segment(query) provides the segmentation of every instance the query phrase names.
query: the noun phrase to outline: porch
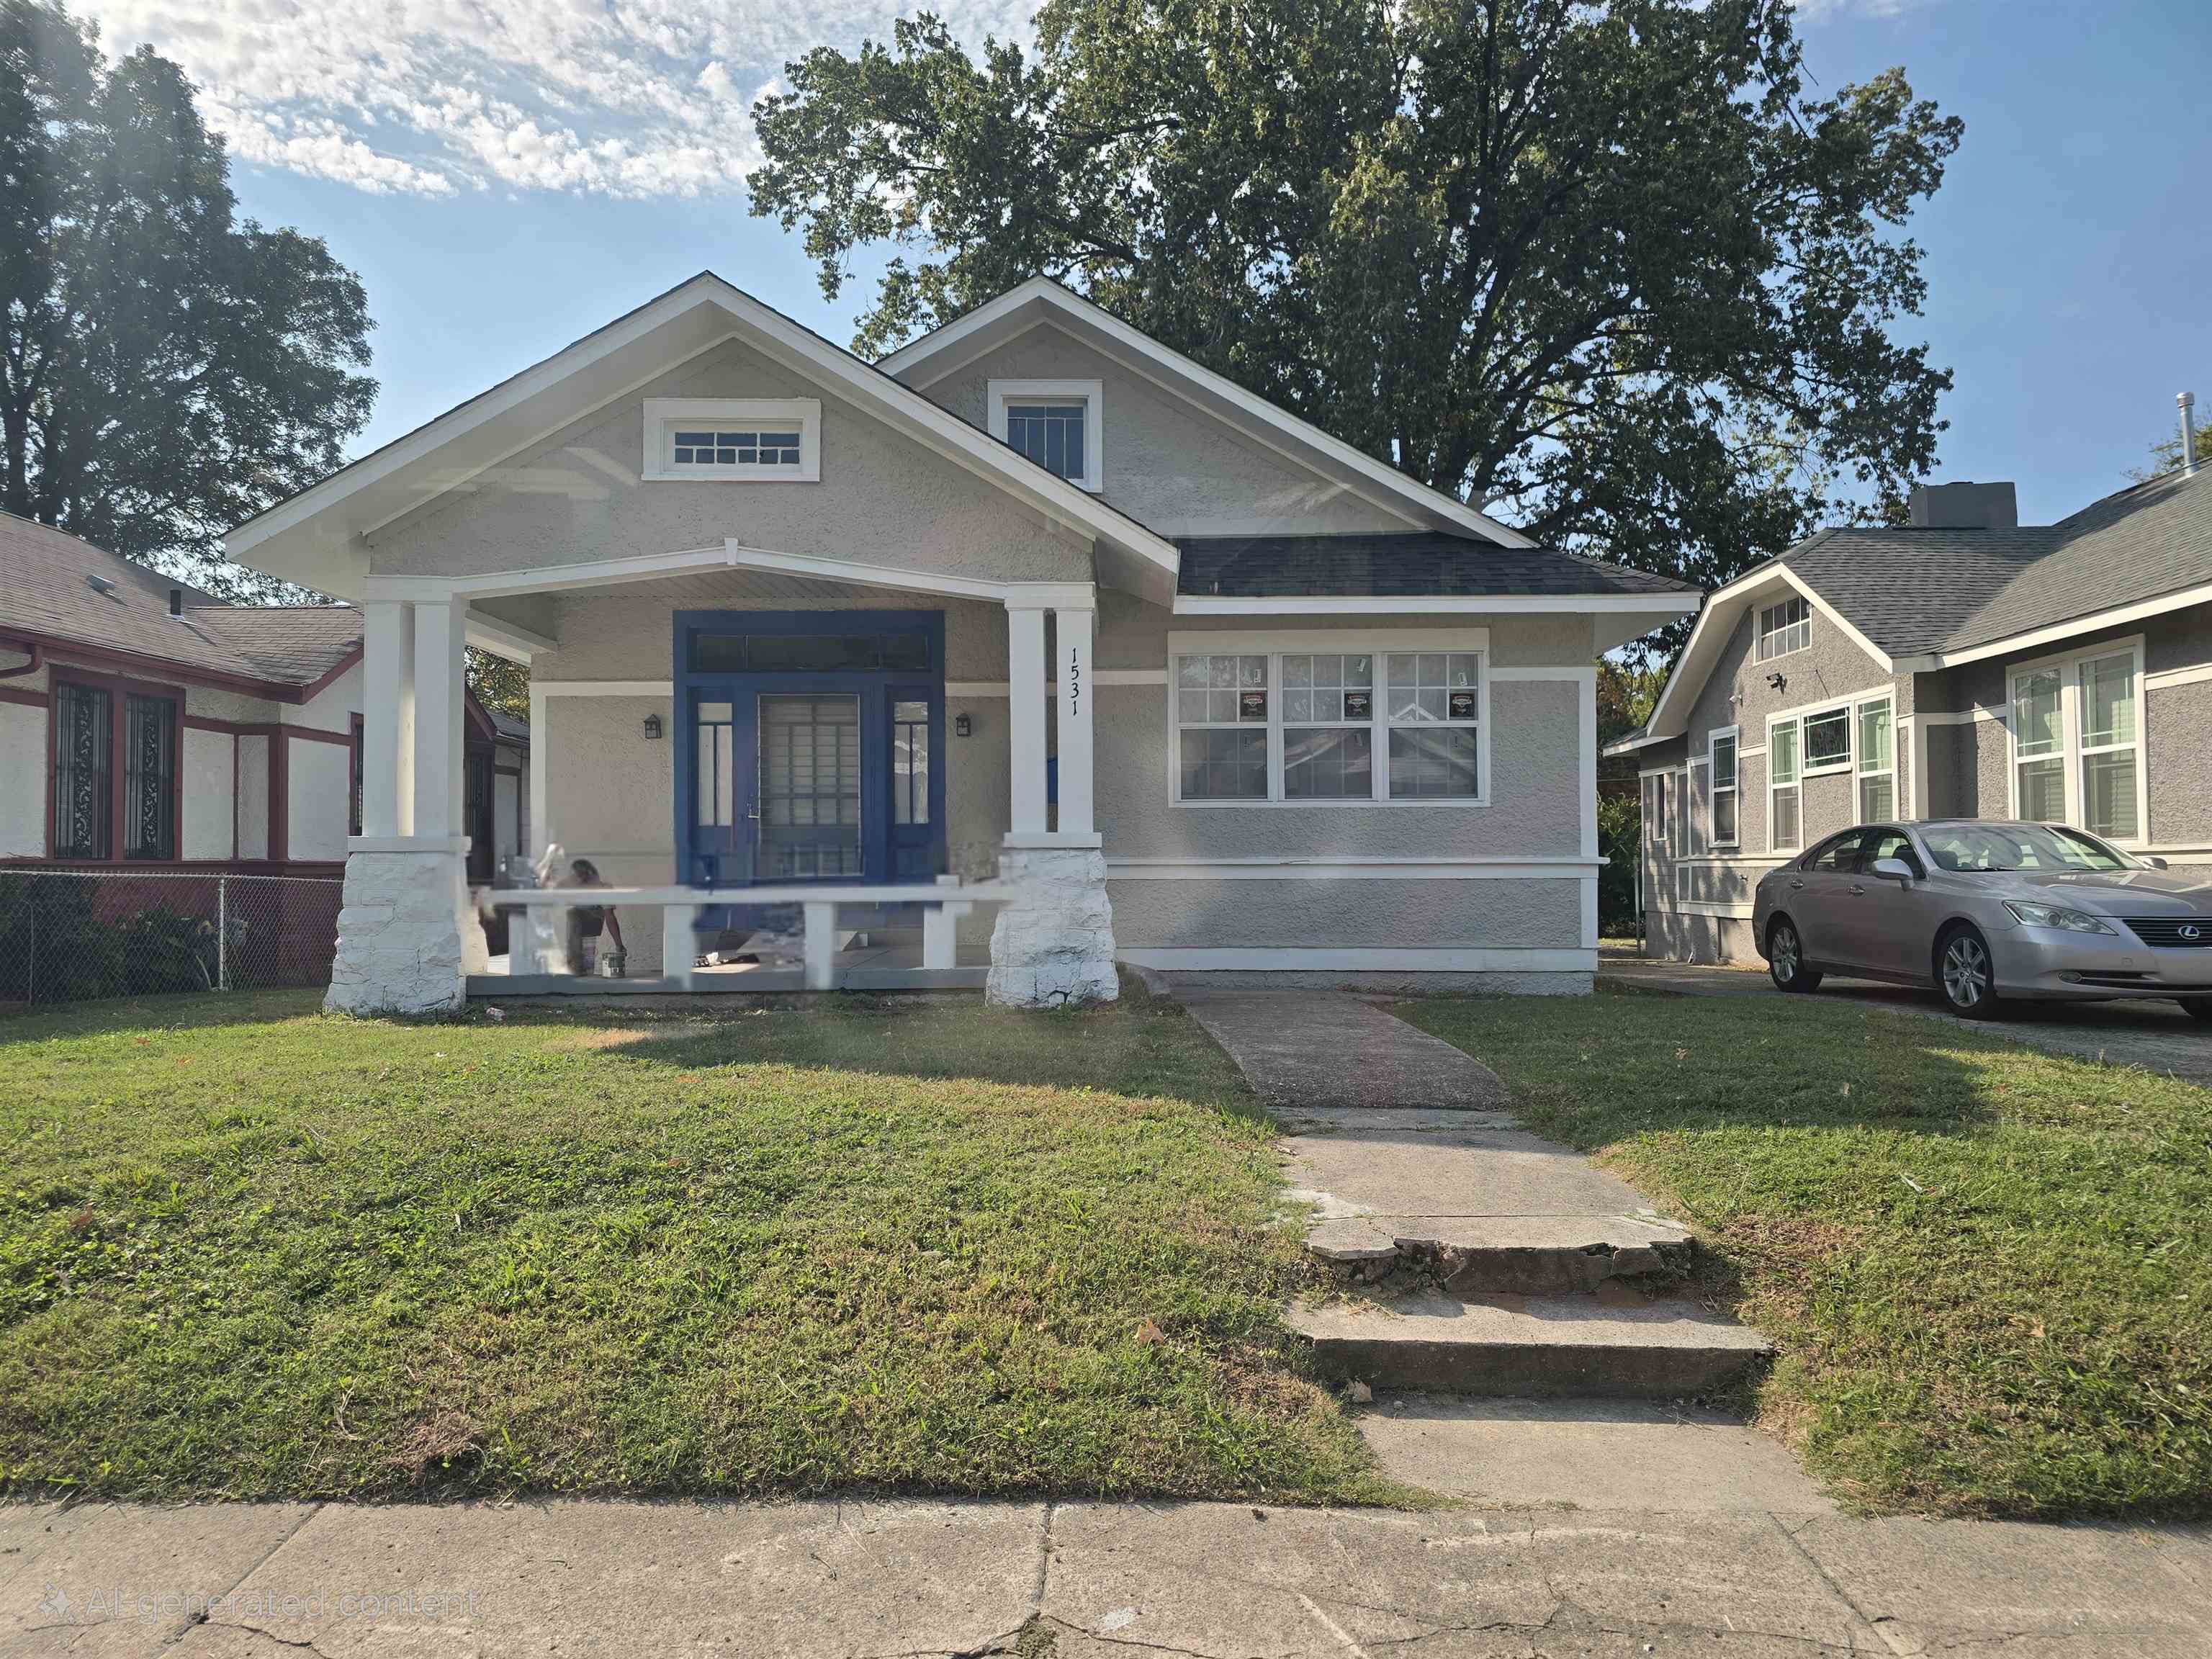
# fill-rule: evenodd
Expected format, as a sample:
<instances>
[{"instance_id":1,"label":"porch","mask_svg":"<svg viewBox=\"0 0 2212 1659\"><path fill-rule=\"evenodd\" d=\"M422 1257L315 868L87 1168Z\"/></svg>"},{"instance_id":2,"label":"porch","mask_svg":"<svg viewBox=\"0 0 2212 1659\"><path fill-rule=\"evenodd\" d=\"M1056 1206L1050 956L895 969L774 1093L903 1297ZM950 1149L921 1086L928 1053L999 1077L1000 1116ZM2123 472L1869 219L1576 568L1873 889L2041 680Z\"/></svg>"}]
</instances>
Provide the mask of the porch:
<instances>
[{"instance_id":1,"label":"porch","mask_svg":"<svg viewBox=\"0 0 2212 1659\"><path fill-rule=\"evenodd\" d=\"M986 988L994 1001L1025 1006L1113 995L1112 933L1094 805L1091 673L1096 591L1088 582L984 582L762 554L731 545L575 572L372 582L366 627L363 835L351 842L333 1007L453 1006L468 995ZM463 879L458 718L467 643L532 662L530 854L557 884L588 860L601 885L536 887L533 870L506 868L490 885ZM580 978L562 911L613 911L629 957L623 978ZM513 918L505 963L485 950L479 916L494 907Z\"/></svg>"}]
</instances>

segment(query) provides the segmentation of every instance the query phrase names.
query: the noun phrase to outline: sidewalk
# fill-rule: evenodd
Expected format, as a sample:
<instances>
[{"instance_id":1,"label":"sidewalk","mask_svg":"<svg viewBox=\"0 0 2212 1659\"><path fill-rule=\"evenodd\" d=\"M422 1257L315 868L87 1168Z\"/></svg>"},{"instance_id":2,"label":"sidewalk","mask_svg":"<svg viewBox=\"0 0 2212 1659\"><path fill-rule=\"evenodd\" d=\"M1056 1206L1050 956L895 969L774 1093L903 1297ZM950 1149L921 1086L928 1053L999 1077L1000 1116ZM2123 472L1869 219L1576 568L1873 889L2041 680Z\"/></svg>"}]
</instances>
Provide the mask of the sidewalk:
<instances>
[{"instance_id":1,"label":"sidewalk","mask_svg":"<svg viewBox=\"0 0 2212 1659\"><path fill-rule=\"evenodd\" d=\"M822 1503L737 1505L572 1502L449 1505L0 1506L0 1654L179 1659L537 1655L800 1659L999 1653L1081 1659L1144 1654L1451 1659L1972 1653L2019 1659L2199 1659L2212 1650L2212 1530L1583 1511L1401 1513L1192 1504Z\"/></svg>"}]
</instances>

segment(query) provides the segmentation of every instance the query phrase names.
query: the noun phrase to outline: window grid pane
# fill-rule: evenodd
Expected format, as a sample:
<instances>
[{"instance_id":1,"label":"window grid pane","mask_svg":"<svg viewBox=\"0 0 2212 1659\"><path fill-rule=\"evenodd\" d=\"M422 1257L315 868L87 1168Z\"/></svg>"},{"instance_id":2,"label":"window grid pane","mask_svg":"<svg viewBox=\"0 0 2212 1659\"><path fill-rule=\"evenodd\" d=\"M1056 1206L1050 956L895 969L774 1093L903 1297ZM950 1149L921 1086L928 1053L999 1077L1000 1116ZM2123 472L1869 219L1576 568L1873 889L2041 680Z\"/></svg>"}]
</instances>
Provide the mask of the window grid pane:
<instances>
[{"instance_id":1,"label":"window grid pane","mask_svg":"<svg viewBox=\"0 0 2212 1659\"><path fill-rule=\"evenodd\" d=\"M2082 744L2085 749L2107 748L2131 744L2136 738L2136 703L2132 657L2124 654L2087 663L2082 670L2084 699Z\"/></svg>"},{"instance_id":2,"label":"window grid pane","mask_svg":"<svg viewBox=\"0 0 2212 1659\"><path fill-rule=\"evenodd\" d=\"M1331 726L1285 730L1284 792L1285 799L1370 799L1373 792L1371 728L1365 726Z\"/></svg>"},{"instance_id":3,"label":"window grid pane","mask_svg":"<svg viewBox=\"0 0 2212 1659\"><path fill-rule=\"evenodd\" d=\"M1086 404L1078 403L1011 404L1007 406L1007 442L1017 451L1060 477L1079 483L1085 475L1085 445Z\"/></svg>"},{"instance_id":4,"label":"window grid pane","mask_svg":"<svg viewBox=\"0 0 2212 1659\"><path fill-rule=\"evenodd\" d=\"M2027 757L2056 753L2063 741L2060 675L2055 668L2021 675L2015 678L2014 696L2014 733L2019 756Z\"/></svg>"}]
</instances>

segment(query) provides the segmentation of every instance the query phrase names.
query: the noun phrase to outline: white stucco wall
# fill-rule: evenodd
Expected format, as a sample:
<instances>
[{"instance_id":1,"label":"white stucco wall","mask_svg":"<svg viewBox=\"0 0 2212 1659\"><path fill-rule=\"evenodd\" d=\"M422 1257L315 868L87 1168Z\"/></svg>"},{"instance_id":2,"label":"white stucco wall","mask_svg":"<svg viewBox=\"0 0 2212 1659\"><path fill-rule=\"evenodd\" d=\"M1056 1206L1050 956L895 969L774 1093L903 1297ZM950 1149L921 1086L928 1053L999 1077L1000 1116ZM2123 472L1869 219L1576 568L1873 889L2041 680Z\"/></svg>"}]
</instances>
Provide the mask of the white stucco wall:
<instances>
[{"instance_id":1,"label":"white stucco wall","mask_svg":"<svg viewBox=\"0 0 2212 1659\"><path fill-rule=\"evenodd\" d=\"M46 769L48 761L47 710L11 702L0 702L0 857L45 855L46 845Z\"/></svg>"},{"instance_id":2,"label":"white stucco wall","mask_svg":"<svg viewBox=\"0 0 2212 1659\"><path fill-rule=\"evenodd\" d=\"M180 851L183 859L228 859L233 856L234 821L233 793L235 738L229 732L187 728L182 732L183 799Z\"/></svg>"},{"instance_id":3,"label":"white stucco wall","mask_svg":"<svg viewBox=\"0 0 2212 1659\"><path fill-rule=\"evenodd\" d=\"M326 741L287 738L289 751L286 827L286 857L296 860L339 860L346 857L350 780L350 750Z\"/></svg>"},{"instance_id":4,"label":"white stucco wall","mask_svg":"<svg viewBox=\"0 0 2212 1659\"><path fill-rule=\"evenodd\" d=\"M259 735L244 735L238 738L237 856L241 859L266 859L269 855L269 738Z\"/></svg>"},{"instance_id":5,"label":"white stucco wall","mask_svg":"<svg viewBox=\"0 0 2212 1659\"><path fill-rule=\"evenodd\" d=\"M922 389L925 396L978 427L989 430L988 386L991 380L1076 379L1100 380L1103 436L1101 494L1106 501L1163 535L1248 533L1260 526L1285 532L1403 530L1410 521L1267 448L1049 324L1034 328Z\"/></svg>"}]
</instances>

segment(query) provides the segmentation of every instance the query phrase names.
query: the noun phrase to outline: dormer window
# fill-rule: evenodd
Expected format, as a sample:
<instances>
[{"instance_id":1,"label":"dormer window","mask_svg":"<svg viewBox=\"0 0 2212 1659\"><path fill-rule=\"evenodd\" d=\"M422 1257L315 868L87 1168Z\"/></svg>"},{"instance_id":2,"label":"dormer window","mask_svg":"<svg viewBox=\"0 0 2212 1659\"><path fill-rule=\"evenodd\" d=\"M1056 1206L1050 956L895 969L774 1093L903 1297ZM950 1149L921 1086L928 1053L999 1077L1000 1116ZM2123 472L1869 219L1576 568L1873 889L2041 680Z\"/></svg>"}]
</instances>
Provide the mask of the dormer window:
<instances>
[{"instance_id":1,"label":"dormer window","mask_svg":"<svg viewBox=\"0 0 2212 1659\"><path fill-rule=\"evenodd\" d=\"M1101 382L1094 380L994 380L988 381L988 412L991 434L1030 459L1079 488L1095 492L1102 488L1103 405Z\"/></svg>"},{"instance_id":2,"label":"dormer window","mask_svg":"<svg viewBox=\"0 0 2212 1659\"><path fill-rule=\"evenodd\" d=\"M819 481L820 403L812 399L649 399L646 401L642 477L659 481Z\"/></svg>"}]
</instances>

